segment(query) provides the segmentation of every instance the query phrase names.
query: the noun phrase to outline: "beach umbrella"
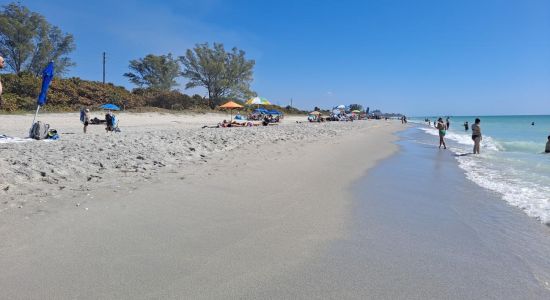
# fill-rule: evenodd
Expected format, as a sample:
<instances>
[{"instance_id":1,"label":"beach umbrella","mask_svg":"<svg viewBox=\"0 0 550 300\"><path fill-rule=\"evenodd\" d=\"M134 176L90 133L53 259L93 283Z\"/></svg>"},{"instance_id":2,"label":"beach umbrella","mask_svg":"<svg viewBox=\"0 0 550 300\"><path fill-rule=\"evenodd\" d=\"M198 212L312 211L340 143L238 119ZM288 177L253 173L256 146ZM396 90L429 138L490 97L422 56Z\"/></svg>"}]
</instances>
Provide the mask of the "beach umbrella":
<instances>
[{"instance_id":1,"label":"beach umbrella","mask_svg":"<svg viewBox=\"0 0 550 300\"><path fill-rule=\"evenodd\" d=\"M220 106L220 108L229 109L230 111L231 120L230 118L231 122L232 120L232 110L235 109L239 108L243 108L243 106L232 101L230 101Z\"/></svg>"},{"instance_id":2,"label":"beach umbrella","mask_svg":"<svg viewBox=\"0 0 550 300\"><path fill-rule=\"evenodd\" d=\"M351 111L354 113L359 113L362 111L356 110Z\"/></svg>"},{"instance_id":3,"label":"beach umbrella","mask_svg":"<svg viewBox=\"0 0 550 300\"><path fill-rule=\"evenodd\" d=\"M253 97L255 98L251 98L244 103L247 105L258 105L259 108L259 105L271 105L271 104L266 98L260 97Z\"/></svg>"},{"instance_id":4,"label":"beach umbrella","mask_svg":"<svg viewBox=\"0 0 550 300\"><path fill-rule=\"evenodd\" d=\"M345 105L339 105L335 107L338 109L345 109Z\"/></svg>"},{"instance_id":5,"label":"beach umbrella","mask_svg":"<svg viewBox=\"0 0 550 300\"><path fill-rule=\"evenodd\" d=\"M321 115L321 112L317 111L313 111L308 114L312 115Z\"/></svg>"},{"instance_id":6,"label":"beach umbrella","mask_svg":"<svg viewBox=\"0 0 550 300\"><path fill-rule=\"evenodd\" d=\"M42 84L40 93L38 97L37 104L37 108L34 119L33 120L33 126L34 124L39 111L40 107L45 105L47 100L47 94L49 86L53 78L54 74L54 66L53 61L48 63L48 64L45 68L42 73Z\"/></svg>"},{"instance_id":7,"label":"beach umbrella","mask_svg":"<svg viewBox=\"0 0 550 300\"><path fill-rule=\"evenodd\" d=\"M104 104L100 106L100 108L110 110L116 110L116 111L120 110L120 107L116 106L118 105L112 104Z\"/></svg>"},{"instance_id":8,"label":"beach umbrella","mask_svg":"<svg viewBox=\"0 0 550 300\"><path fill-rule=\"evenodd\" d=\"M268 110L264 108L258 108L253 111L255 112L262 113L264 114L268 112Z\"/></svg>"}]
</instances>

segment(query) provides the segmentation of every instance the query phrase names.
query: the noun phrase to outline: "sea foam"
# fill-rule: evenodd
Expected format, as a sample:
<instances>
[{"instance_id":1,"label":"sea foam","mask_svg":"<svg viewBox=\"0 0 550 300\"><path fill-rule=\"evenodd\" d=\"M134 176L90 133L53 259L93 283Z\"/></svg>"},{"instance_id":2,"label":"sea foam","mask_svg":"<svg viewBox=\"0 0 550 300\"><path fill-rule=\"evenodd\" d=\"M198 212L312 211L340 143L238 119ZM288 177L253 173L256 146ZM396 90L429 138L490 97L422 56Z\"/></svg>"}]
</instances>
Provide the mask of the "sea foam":
<instances>
[{"instance_id":1,"label":"sea foam","mask_svg":"<svg viewBox=\"0 0 550 300\"><path fill-rule=\"evenodd\" d=\"M472 152L473 141L467 132L447 131L445 138L449 150L455 153L460 168L464 170L467 178L483 188L499 193L506 202L521 209L530 216L538 219L545 224L550 225L550 156L540 154L541 144L531 141L507 141L487 135L483 135L480 155L464 155ZM438 130L421 124L419 129L429 135L438 137ZM438 145L438 140L434 138L434 144Z\"/></svg>"}]
</instances>

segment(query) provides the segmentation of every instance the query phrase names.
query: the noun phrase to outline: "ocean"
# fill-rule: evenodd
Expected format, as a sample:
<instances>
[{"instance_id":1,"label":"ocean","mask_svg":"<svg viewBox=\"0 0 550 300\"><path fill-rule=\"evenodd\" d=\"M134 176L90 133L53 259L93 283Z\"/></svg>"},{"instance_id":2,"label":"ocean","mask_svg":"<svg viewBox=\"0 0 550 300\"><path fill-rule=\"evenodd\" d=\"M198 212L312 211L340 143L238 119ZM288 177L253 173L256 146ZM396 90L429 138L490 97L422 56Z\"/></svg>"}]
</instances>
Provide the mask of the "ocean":
<instances>
[{"instance_id":1,"label":"ocean","mask_svg":"<svg viewBox=\"0 0 550 300\"><path fill-rule=\"evenodd\" d=\"M483 139L481 143L481 155L472 155L473 142L471 138L471 127L476 117L472 116L455 116L450 118L450 126L445 138L448 149L454 153L459 165L465 172L467 178L482 187L498 193L504 201L523 210L527 214L550 226L550 154L544 154L545 145L550 132L550 116L542 116L480 116L480 123ZM417 142L438 145L438 131L432 126L436 116L410 118L410 122L416 124L417 129L425 133ZM467 132L463 125L467 120L470 128ZM431 120L431 127L424 121L425 117Z\"/></svg>"}]
</instances>

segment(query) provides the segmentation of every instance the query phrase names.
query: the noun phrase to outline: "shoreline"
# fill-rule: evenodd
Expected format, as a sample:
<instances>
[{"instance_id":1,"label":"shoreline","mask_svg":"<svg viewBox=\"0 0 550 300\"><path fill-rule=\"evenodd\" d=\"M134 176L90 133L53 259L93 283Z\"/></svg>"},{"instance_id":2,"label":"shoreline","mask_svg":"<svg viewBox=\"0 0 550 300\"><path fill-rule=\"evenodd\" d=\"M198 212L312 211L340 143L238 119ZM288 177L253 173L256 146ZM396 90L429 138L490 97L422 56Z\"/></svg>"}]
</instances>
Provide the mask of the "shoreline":
<instances>
[{"instance_id":1,"label":"shoreline","mask_svg":"<svg viewBox=\"0 0 550 300\"><path fill-rule=\"evenodd\" d=\"M350 235L331 243L326 254L303 268L302 272L290 276L255 294L257 299L275 293L273 286L286 286L282 298L313 298L317 297L363 299L544 299L550 296L550 229L502 200L499 195L483 188L468 180L450 151L436 149L437 145L415 143L414 127L399 134L400 151L376 166L354 185L354 212Z\"/></svg>"},{"instance_id":2,"label":"shoreline","mask_svg":"<svg viewBox=\"0 0 550 300\"><path fill-rule=\"evenodd\" d=\"M173 173L163 171L136 187L118 180L104 189L91 189L83 200L70 196L63 198L69 205L45 205L40 212L23 218L12 216L0 228L0 236L3 241L0 279L5 296L22 297L143 298L157 297L174 298L183 296L203 298L235 296L246 297L275 278L297 270L306 262L321 255L326 244L345 235L348 226L352 194L347 188L369 168L396 151L394 132L403 127L396 122L360 121L351 123L290 124L277 128L215 129L207 139L257 139L226 151L213 151L173 169Z\"/></svg>"}]
</instances>

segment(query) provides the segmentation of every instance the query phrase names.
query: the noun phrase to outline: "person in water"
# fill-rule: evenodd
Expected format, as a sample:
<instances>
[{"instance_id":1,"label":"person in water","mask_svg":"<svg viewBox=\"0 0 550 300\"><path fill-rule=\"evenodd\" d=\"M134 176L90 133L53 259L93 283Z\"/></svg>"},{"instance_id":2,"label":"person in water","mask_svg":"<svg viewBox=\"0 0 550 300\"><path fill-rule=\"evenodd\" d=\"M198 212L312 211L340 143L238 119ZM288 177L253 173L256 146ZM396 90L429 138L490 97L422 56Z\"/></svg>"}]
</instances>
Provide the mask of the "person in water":
<instances>
[{"instance_id":1,"label":"person in water","mask_svg":"<svg viewBox=\"0 0 550 300\"><path fill-rule=\"evenodd\" d=\"M439 133L439 147L440 149L443 144L444 149L446 149L446 145L444 139L444 135L445 137L447 127L442 118L439 118L437 124L436 128L438 129Z\"/></svg>"},{"instance_id":2,"label":"person in water","mask_svg":"<svg viewBox=\"0 0 550 300\"><path fill-rule=\"evenodd\" d=\"M446 125L447 131L450 127L450 119L449 121L450 117L447 117L446 120Z\"/></svg>"},{"instance_id":3,"label":"person in water","mask_svg":"<svg viewBox=\"0 0 550 300\"><path fill-rule=\"evenodd\" d=\"M465 131L468 131L469 127L468 121L467 120L464 124Z\"/></svg>"},{"instance_id":4,"label":"person in water","mask_svg":"<svg viewBox=\"0 0 550 300\"><path fill-rule=\"evenodd\" d=\"M545 149L545 153L550 153L550 136L548 136L548 141L547 141Z\"/></svg>"},{"instance_id":5,"label":"person in water","mask_svg":"<svg viewBox=\"0 0 550 300\"><path fill-rule=\"evenodd\" d=\"M535 124L535 122L532 122L531 125L534 126Z\"/></svg>"},{"instance_id":6,"label":"person in water","mask_svg":"<svg viewBox=\"0 0 550 300\"><path fill-rule=\"evenodd\" d=\"M472 139L474 142L473 154L479 154L480 152L480 143L482 139L481 129L479 123L480 125L480 119L476 117L475 122L471 127L472 129Z\"/></svg>"}]
</instances>

